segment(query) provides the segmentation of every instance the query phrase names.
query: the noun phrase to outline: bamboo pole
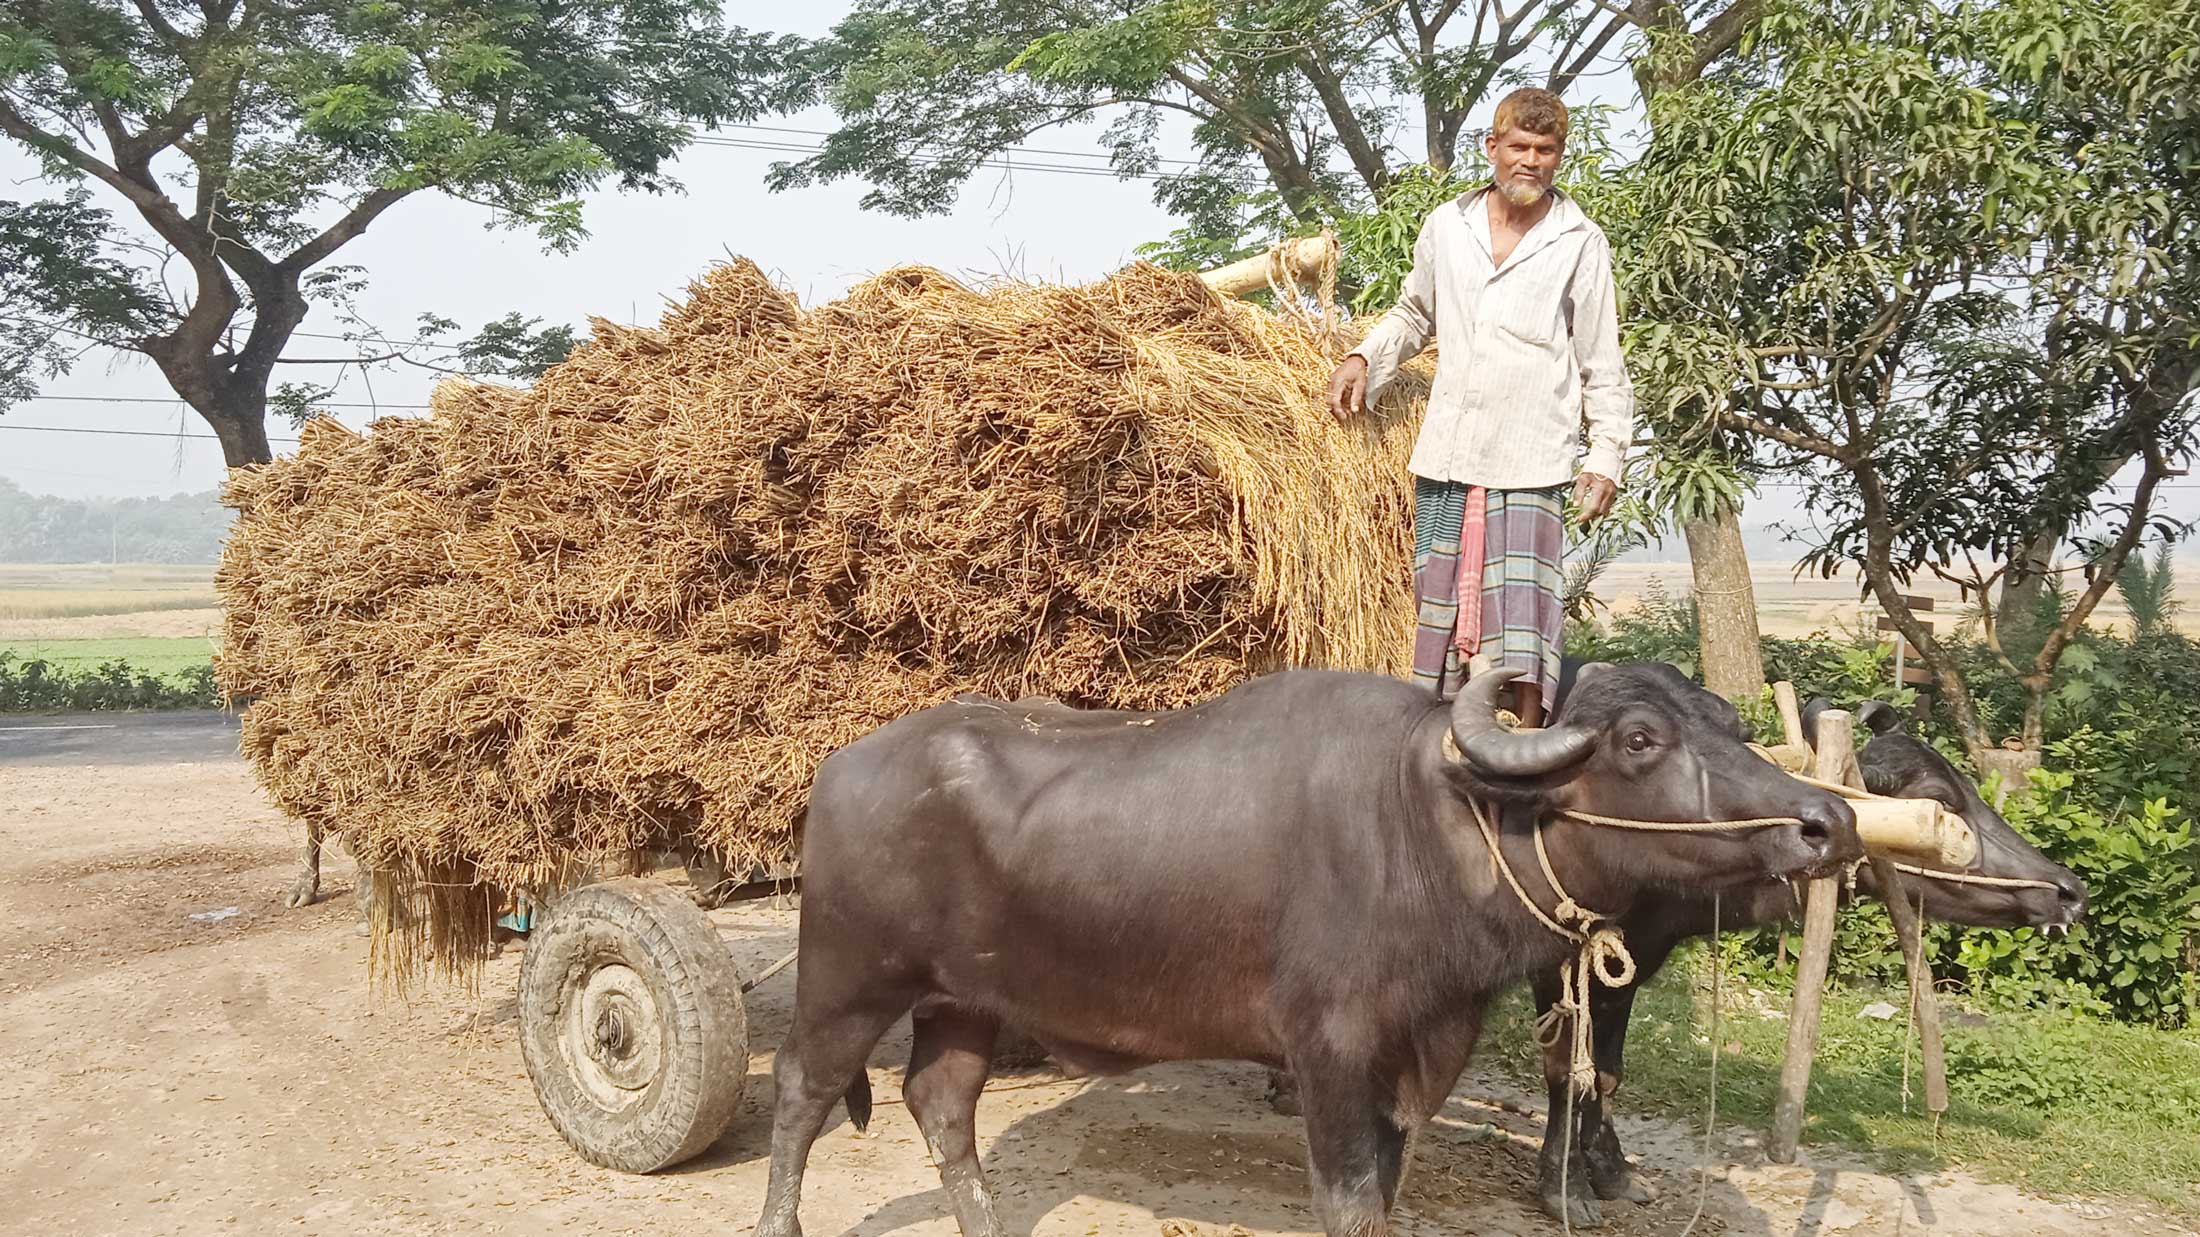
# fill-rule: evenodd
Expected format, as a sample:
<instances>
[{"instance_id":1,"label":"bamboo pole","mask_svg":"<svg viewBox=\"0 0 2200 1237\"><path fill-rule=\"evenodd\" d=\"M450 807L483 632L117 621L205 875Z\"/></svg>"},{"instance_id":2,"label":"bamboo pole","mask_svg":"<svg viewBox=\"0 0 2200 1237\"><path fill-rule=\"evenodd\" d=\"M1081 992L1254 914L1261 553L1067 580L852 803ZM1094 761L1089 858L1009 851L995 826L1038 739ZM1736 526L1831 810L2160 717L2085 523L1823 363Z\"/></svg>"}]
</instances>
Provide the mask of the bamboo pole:
<instances>
[{"instance_id":1,"label":"bamboo pole","mask_svg":"<svg viewBox=\"0 0 2200 1237\"><path fill-rule=\"evenodd\" d=\"M1794 1163L1805 1114L1805 1099L1817 1045L1824 987L1829 967L1838 896L1837 881L1826 877L1809 885L1793 1003L1767 1155L1775 1163ZM1825 781L1844 781L1853 753L1853 718L1847 711L1830 710L1818 717L1816 754L1818 778ZM1791 718L1795 697L1791 683L1776 684L1784 724L1791 725L1790 741L1800 741L1799 713Z\"/></svg>"},{"instance_id":2,"label":"bamboo pole","mask_svg":"<svg viewBox=\"0 0 2200 1237\"><path fill-rule=\"evenodd\" d=\"M1276 249L1200 273L1198 277L1217 292L1229 296L1241 296L1269 287L1271 271L1280 268L1286 281L1322 270L1326 264L1332 268L1339 252L1335 234L1326 230L1318 236L1300 238L1286 242Z\"/></svg>"}]
</instances>

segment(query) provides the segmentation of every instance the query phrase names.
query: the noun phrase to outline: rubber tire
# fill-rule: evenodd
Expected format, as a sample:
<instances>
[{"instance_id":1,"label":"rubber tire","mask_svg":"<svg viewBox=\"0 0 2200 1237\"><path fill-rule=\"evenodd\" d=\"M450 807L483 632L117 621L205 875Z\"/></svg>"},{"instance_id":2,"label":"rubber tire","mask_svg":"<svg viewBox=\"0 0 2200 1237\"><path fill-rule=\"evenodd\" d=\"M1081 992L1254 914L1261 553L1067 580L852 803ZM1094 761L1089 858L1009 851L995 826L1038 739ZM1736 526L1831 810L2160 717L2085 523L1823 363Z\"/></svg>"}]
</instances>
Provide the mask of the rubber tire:
<instances>
[{"instance_id":1,"label":"rubber tire","mask_svg":"<svg viewBox=\"0 0 2200 1237\"><path fill-rule=\"evenodd\" d=\"M738 969L713 925L682 889L644 878L624 878L581 887L556 900L528 940L519 980L519 1024L523 1060L541 1106L560 1135L587 1161L626 1172L648 1173L683 1162L707 1149L729 1126L743 1094L749 1061L747 1027ZM580 1013L568 1014L568 1002L582 1001L593 977L618 976L647 996L655 1027L655 1058L640 1085L618 1090L618 1103L605 1102L602 1070L572 1059Z\"/></svg>"}]
</instances>

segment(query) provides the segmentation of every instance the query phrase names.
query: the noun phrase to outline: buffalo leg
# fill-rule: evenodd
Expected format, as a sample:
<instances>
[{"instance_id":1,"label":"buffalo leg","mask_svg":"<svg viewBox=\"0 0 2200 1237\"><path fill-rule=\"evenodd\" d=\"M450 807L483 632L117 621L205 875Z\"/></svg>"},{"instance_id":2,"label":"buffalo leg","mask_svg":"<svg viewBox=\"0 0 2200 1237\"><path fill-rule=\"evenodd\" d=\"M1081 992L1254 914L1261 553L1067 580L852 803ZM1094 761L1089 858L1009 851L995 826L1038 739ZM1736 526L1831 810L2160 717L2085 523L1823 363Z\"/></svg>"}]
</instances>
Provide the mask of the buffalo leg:
<instances>
[{"instance_id":1,"label":"buffalo leg","mask_svg":"<svg viewBox=\"0 0 2200 1237\"><path fill-rule=\"evenodd\" d=\"M1579 1098L1571 1093L1571 1025L1562 1023L1555 1043L1542 1049L1547 1091L1547 1116L1538 1161L1538 1196L1545 1213L1576 1227L1593 1228L1602 1224L1601 1207L1591 1185L1591 1174L1586 1154L1586 1139L1582 1138ZM1560 1003L1563 988L1556 971L1539 974L1533 984L1539 1018ZM1572 1142L1570 1163L1566 1162L1566 1129L1570 1119L1576 1132Z\"/></svg>"},{"instance_id":2,"label":"buffalo leg","mask_svg":"<svg viewBox=\"0 0 2200 1237\"><path fill-rule=\"evenodd\" d=\"M1584 1112L1577 1134L1577 1145L1585 1147L1593 1191L1599 1199L1646 1203L1656 1198L1656 1190L1627 1162L1610 1115L1611 1100L1624 1080L1624 1046L1638 989L1658 974L1681 938L1642 932L1631 943L1636 970L1634 983L1613 989L1593 984L1590 998L1593 1048L1598 1077L1597 1093Z\"/></svg>"},{"instance_id":3,"label":"buffalo leg","mask_svg":"<svg viewBox=\"0 0 2200 1237\"><path fill-rule=\"evenodd\" d=\"M1386 1237L1390 1230L1389 1216L1410 1158L1408 1133L1391 1110L1393 1106L1372 1086L1372 1072L1363 1065L1324 1065L1301 1068L1295 1061L1291 1072L1298 1078L1310 1155L1310 1172L1316 1208L1328 1237Z\"/></svg>"},{"instance_id":4,"label":"buffalo leg","mask_svg":"<svg viewBox=\"0 0 2200 1237\"><path fill-rule=\"evenodd\" d=\"M963 1237L999 1237L1001 1228L984 1181L975 1140L975 1109L987 1079L998 1023L989 1017L955 1009L938 1009L914 1017L911 1056L904 1089L905 1101L925 1138L955 1212Z\"/></svg>"},{"instance_id":5,"label":"buffalo leg","mask_svg":"<svg viewBox=\"0 0 2200 1237\"><path fill-rule=\"evenodd\" d=\"M311 904L318 898L323 832L321 825L310 818L305 825L305 843L301 867L292 885L285 895L285 907L300 908Z\"/></svg>"},{"instance_id":6,"label":"buffalo leg","mask_svg":"<svg viewBox=\"0 0 2200 1237\"><path fill-rule=\"evenodd\" d=\"M846 1096L859 1126L868 1120L868 1082L860 1078L870 1052L883 1032L909 1007L909 1000L837 1004L820 1013L798 986L796 1021L774 1061L775 1100L769 1180L762 1215L755 1230L757 1237L800 1237L799 1209L802 1181L808 1156L834 1105Z\"/></svg>"},{"instance_id":7,"label":"buffalo leg","mask_svg":"<svg viewBox=\"0 0 2200 1237\"><path fill-rule=\"evenodd\" d=\"M1600 990L1592 995L1592 1025L1599 1092L1584 1109L1577 1135L1578 1145L1585 1145L1592 1190L1599 1199L1646 1203L1655 1199L1656 1191L1636 1173L1626 1158L1610 1114L1610 1102L1624 1078L1623 1052L1637 985L1629 985L1618 989Z\"/></svg>"}]
</instances>

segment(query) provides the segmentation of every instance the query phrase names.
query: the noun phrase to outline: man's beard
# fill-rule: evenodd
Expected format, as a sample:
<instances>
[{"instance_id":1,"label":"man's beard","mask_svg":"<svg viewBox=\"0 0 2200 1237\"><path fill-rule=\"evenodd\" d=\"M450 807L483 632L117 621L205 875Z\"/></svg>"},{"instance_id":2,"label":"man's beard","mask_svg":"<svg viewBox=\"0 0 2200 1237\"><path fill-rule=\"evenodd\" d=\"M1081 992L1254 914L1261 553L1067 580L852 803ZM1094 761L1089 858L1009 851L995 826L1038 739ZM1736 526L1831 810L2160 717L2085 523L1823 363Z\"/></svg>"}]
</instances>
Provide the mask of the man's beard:
<instances>
[{"instance_id":1,"label":"man's beard","mask_svg":"<svg viewBox=\"0 0 2200 1237\"><path fill-rule=\"evenodd\" d=\"M1500 191L1509 203L1516 207L1530 207L1539 202L1548 191L1547 187L1540 179L1532 178L1510 177L1499 184Z\"/></svg>"}]
</instances>

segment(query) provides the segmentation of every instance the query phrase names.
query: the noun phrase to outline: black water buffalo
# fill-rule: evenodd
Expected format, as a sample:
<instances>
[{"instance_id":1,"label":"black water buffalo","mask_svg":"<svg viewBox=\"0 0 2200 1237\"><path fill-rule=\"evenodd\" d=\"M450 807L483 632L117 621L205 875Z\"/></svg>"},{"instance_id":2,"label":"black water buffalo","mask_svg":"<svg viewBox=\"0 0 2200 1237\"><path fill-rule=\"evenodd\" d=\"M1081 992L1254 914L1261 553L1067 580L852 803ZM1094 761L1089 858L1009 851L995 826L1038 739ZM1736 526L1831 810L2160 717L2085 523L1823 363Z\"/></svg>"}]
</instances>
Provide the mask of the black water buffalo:
<instances>
[{"instance_id":1,"label":"black water buffalo","mask_svg":"<svg viewBox=\"0 0 2200 1237\"><path fill-rule=\"evenodd\" d=\"M2027 888L1920 877L1908 881L1912 902L1922 895L1925 913L1931 919L1974 926L2065 928L2083 912L2086 890L2075 874L2046 858L2026 840L1933 747L1901 731L1897 711L1881 702L1865 702L1856 716L1874 736L1857 754L1867 788L1879 794L1936 799L1971 823L1980 841L1980 855L1965 874L2041 883ZM1635 992L1655 975L1679 943L1712 932L1712 899L1689 893L1662 892L1639 899L1620 921L1638 969L1633 984L1593 990L1590 1001L1593 1042L1600 1084L1598 1092L1576 1103L1572 1166L1562 1165L1563 1122L1548 1122L1539 1163L1539 1192L1545 1211L1558 1218L1571 1193L1571 1223L1587 1227L1601 1222L1600 1200L1646 1201L1654 1195L1627 1162L1608 1111L1609 1099L1623 1077L1623 1051ZM1721 891L1718 924L1724 930L1749 929L1793 917L1799 910L1795 887L1781 882L1762 882L1753 887ZM1697 726L1747 733L1737 712L1725 701L1707 695L1690 698ZM1565 1112L1569 1063L1562 1052L1545 1051L1545 1068L1552 1114ZM1610 671L1606 666L1568 664L1555 703L1555 716L1564 717L1566 687ZM1555 968L1548 968L1534 983L1539 1010L1551 1010L1563 991ZM1806 733L1815 743L1815 724L1825 702L1815 700L1805 713ZM1860 890L1879 896L1872 868L1859 872ZM1667 668L1670 680L1686 681L1679 671Z\"/></svg>"},{"instance_id":2,"label":"black water buffalo","mask_svg":"<svg viewBox=\"0 0 2200 1237\"><path fill-rule=\"evenodd\" d=\"M1510 870L1544 909L1558 905L1535 854L1539 830L1558 881L1581 904L1616 915L1653 888L1718 888L1830 870L1862 853L1843 801L1786 777L1750 752L1733 730L1680 724L1700 687L1622 668L1579 686L1564 725L1518 734L1499 727L1493 701L1511 672L1477 677L1450 706L1399 680L1373 675L1293 670L1258 679L1201 706L1167 713L1090 712L964 697L893 723L830 756L815 778L806 821L795 1021L778 1055L770 1179L758 1234L795 1237L803 1166L833 1104L844 1099L859 1129L871 1111L865 1061L880 1034L913 1010L913 1044L904 1090L966 1237L999 1233L974 1144L974 1110L999 1026L1025 1030L1071 1072L1114 1072L1165 1059L1242 1059L1291 1067L1301 1080L1315 1203L1330 1234L1383 1235L1414 1131L1442 1105L1472 1049L1487 1002L1504 987L1554 965L1573 947L1538 924L1500 874ZM1629 832L1583 822L1568 812L1664 822L1758 821L1718 831Z\"/></svg>"}]
</instances>

